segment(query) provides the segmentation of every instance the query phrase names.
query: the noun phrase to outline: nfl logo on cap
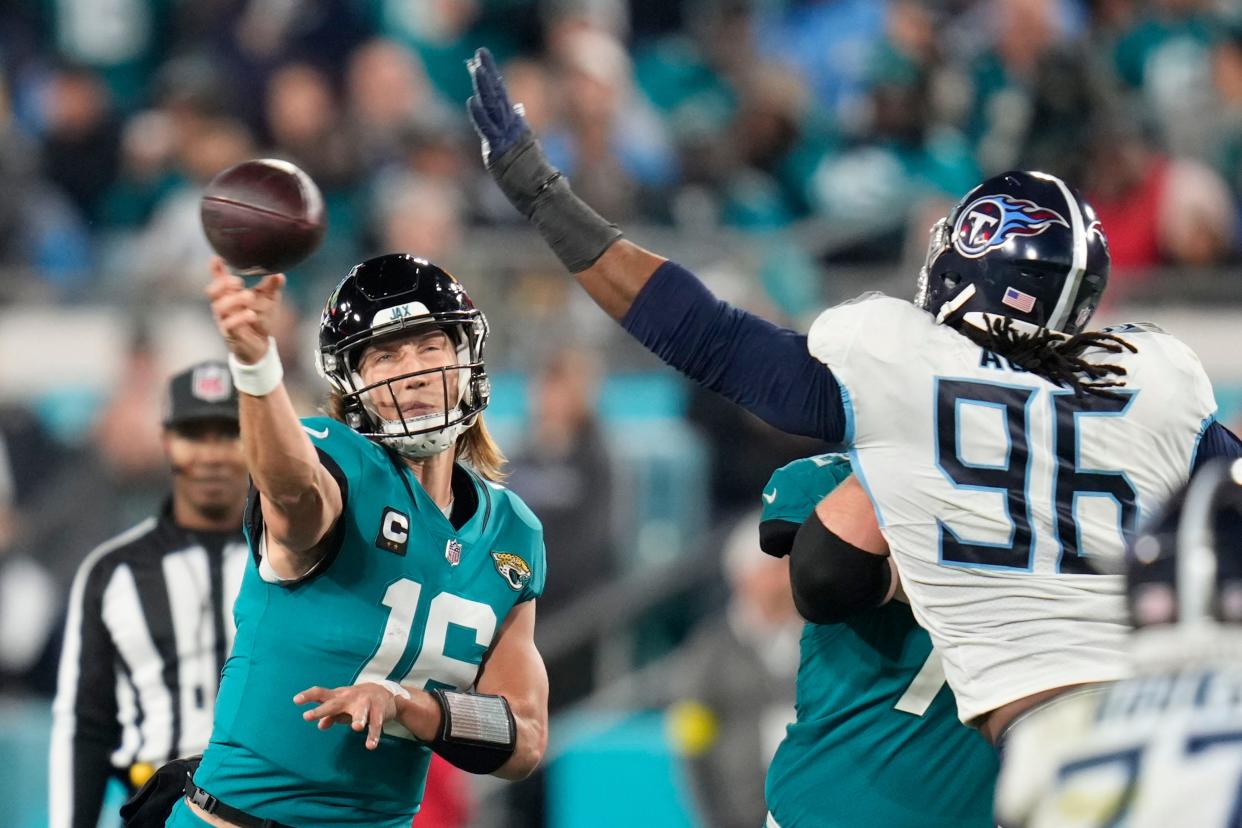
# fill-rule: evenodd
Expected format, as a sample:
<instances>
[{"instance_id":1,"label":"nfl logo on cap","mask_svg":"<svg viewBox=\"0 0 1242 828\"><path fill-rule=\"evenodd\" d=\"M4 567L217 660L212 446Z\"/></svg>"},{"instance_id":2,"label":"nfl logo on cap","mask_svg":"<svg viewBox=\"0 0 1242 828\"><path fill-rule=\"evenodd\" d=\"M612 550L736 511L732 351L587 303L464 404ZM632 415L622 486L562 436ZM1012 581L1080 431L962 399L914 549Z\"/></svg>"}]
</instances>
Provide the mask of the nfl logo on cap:
<instances>
[{"instance_id":1,"label":"nfl logo on cap","mask_svg":"<svg viewBox=\"0 0 1242 828\"><path fill-rule=\"evenodd\" d=\"M460 563L462 550L462 545L456 540L450 538L447 542L445 552L445 558L451 566L456 566Z\"/></svg>"},{"instance_id":2,"label":"nfl logo on cap","mask_svg":"<svg viewBox=\"0 0 1242 828\"><path fill-rule=\"evenodd\" d=\"M218 364L205 364L196 367L192 375L191 392L194 397L208 403L217 403L229 399L231 391L231 378L226 367Z\"/></svg>"}]
</instances>

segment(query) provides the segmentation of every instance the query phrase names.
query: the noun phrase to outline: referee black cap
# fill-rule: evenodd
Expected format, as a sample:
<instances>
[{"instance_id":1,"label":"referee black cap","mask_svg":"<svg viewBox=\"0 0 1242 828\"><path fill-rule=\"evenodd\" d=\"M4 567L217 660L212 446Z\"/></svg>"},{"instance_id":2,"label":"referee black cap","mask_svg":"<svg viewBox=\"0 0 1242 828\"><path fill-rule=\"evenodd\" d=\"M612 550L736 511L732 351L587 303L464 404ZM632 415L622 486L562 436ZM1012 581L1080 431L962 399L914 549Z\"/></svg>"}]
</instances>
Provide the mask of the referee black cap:
<instances>
[{"instance_id":1,"label":"referee black cap","mask_svg":"<svg viewBox=\"0 0 1242 828\"><path fill-rule=\"evenodd\" d=\"M203 361L172 377L169 383L163 425L172 428L192 422L206 420L229 420L235 422L239 421L238 397L227 364L222 361Z\"/></svg>"}]
</instances>

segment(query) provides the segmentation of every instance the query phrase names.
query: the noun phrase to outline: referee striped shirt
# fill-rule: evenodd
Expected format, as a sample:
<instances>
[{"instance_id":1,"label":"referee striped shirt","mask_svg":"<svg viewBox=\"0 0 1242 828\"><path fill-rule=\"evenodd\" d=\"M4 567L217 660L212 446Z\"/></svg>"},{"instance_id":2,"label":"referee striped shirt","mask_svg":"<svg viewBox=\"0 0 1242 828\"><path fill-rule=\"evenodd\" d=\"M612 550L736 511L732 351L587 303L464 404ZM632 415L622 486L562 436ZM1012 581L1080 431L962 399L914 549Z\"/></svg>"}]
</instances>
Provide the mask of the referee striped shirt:
<instances>
[{"instance_id":1,"label":"referee striped shirt","mask_svg":"<svg viewBox=\"0 0 1242 828\"><path fill-rule=\"evenodd\" d=\"M210 736L218 678L235 633L232 608L245 568L247 548L239 528L235 533L190 532L173 523L170 502L158 517L152 517L95 549L82 563L72 585L54 704L49 776L50 828L95 828L109 776L129 784L129 770L136 762L159 766L171 759L203 752Z\"/></svg>"}]
</instances>

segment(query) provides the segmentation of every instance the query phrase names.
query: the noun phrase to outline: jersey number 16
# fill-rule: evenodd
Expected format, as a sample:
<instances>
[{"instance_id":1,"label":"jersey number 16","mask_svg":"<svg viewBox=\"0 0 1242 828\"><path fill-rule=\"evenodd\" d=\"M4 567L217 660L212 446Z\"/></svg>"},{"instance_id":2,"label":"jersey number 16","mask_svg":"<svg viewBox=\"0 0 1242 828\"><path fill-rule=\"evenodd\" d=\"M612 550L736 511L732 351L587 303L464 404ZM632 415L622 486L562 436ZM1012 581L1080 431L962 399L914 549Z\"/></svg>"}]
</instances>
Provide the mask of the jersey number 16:
<instances>
[{"instance_id":1,"label":"jersey number 16","mask_svg":"<svg viewBox=\"0 0 1242 828\"><path fill-rule=\"evenodd\" d=\"M450 656L445 652L450 625L473 631L475 645L483 651L491 645L497 625L497 615L490 605L445 592L434 595L429 602L416 657L408 670L401 676L391 676L405 654L415 629L414 624L423 590L421 584L406 577L389 585L381 603L391 609L375 653L361 669L354 683L377 682L392 678L403 685L425 688L430 681L439 686L464 689L474 685L480 664ZM413 739L400 727L385 727L385 732Z\"/></svg>"}]
</instances>

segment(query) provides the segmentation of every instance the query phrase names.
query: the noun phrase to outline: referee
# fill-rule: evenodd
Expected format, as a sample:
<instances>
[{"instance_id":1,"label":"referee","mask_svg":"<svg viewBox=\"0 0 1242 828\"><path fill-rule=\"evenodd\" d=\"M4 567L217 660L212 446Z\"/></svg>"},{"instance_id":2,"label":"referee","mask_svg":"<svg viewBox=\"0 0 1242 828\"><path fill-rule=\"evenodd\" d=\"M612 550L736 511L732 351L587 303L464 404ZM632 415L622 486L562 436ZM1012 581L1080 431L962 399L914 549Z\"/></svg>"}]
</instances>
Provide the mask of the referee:
<instances>
[{"instance_id":1,"label":"referee","mask_svg":"<svg viewBox=\"0 0 1242 828\"><path fill-rule=\"evenodd\" d=\"M226 364L207 361L171 378L162 439L172 474L172 491L161 512L98 547L81 564L73 581L54 705L49 778L51 828L95 828L109 777L116 777L132 790L169 759L203 752L210 735L218 678L234 634L232 607L244 570L247 550L240 528L248 481L239 435L238 400Z\"/></svg>"}]
</instances>

